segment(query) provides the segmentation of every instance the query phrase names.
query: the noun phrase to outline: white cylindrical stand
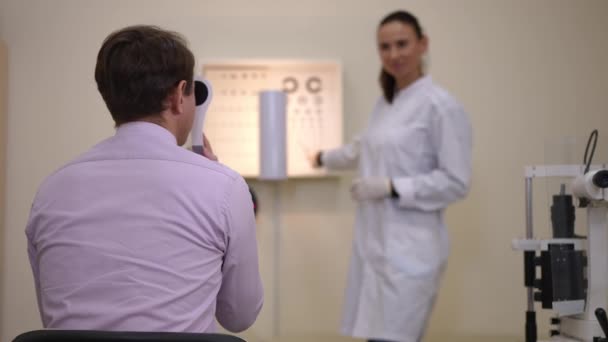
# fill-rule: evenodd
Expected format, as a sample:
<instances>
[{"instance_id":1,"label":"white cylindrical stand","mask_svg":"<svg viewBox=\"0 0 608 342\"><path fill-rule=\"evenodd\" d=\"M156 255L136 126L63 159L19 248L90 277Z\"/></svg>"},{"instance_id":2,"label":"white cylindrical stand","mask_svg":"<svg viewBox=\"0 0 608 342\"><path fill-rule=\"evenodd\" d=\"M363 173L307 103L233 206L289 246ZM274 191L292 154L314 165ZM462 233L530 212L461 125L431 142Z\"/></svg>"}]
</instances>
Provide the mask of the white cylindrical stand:
<instances>
[{"instance_id":1,"label":"white cylindrical stand","mask_svg":"<svg viewBox=\"0 0 608 342\"><path fill-rule=\"evenodd\" d=\"M273 181L274 198L273 205L274 247L273 274L274 279L273 334L276 339L280 334L280 288L281 228L280 217L281 211L280 188L279 181L287 179L287 127L286 110L287 100L286 95L283 91L269 90L260 92L259 100L260 104L260 167L259 180Z\"/></svg>"},{"instance_id":2,"label":"white cylindrical stand","mask_svg":"<svg viewBox=\"0 0 608 342\"><path fill-rule=\"evenodd\" d=\"M283 91L271 90L266 91L261 91L259 96L260 106L260 173L259 178L262 180L283 180L287 178L287 156L286 101L286 95Z\"/></svg>"},{"instance_id":3,"label":"white cylindrical stand","mask_svg":"<svg viewBox=\"0 0 608 342\"><path fill-rule=\"evenodd\" d=\"M274 282L273 315L274 320L273 327L273 334L275 338L280 336L280 324L281 284L280 280L281 258L281 220L280 216L281 212L280 186L279 182L274 182L273 187L274 196L273 215L274 237L274 241L273 252L274 250L273 271Z\"/></svg>"}]
</instances>

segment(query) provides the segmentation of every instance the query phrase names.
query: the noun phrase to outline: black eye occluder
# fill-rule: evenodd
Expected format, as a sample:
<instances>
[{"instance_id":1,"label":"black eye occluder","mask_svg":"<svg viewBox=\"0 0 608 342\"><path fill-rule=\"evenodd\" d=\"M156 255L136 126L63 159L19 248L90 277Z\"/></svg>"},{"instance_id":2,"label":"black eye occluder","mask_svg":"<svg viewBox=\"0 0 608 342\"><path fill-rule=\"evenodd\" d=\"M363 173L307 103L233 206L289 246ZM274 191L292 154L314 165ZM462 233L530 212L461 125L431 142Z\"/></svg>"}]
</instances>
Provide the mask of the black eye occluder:
<instances>
[{"instance_id":1,"label":"black eye occluder","mask_svg":"<svg viewBox=\"0 0 608 342\"><path fill-rule=\"evenodd\" d=\"M209 91L207 87L203 82L199 81L195 81L194 86L195 98L195 102L196 106L199 106L203 104L207 99L209 95Z\"/></svg>"}]
</instances>

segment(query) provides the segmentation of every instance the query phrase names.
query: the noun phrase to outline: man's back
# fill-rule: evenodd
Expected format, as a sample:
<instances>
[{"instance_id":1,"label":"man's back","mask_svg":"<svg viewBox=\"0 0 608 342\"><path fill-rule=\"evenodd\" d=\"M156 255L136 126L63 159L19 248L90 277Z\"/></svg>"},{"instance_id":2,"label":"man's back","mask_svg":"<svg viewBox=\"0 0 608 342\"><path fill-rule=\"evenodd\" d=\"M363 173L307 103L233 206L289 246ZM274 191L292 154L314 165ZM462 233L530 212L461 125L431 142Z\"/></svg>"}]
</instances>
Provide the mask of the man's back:
<instances>
[{"instance_id":1,"label":"man's back","mask_svg":"<svg viewBox=\"0 0 608 342\"><path fill-rule=\"evenodd\" d=\"M162 127L149 123L138 122L120 125L115 136L102 142L52 175L42 184L34 202L27 230L30 257L35 277L43 325L47 328L207 332L214 331L214 314L217 306L217 318L228 330L241 331L253 323L262 305L262 289L258 270L255 225L251 200L243 179L233 171L177 146L175 137Z\"/></svg>"}]
</instances>

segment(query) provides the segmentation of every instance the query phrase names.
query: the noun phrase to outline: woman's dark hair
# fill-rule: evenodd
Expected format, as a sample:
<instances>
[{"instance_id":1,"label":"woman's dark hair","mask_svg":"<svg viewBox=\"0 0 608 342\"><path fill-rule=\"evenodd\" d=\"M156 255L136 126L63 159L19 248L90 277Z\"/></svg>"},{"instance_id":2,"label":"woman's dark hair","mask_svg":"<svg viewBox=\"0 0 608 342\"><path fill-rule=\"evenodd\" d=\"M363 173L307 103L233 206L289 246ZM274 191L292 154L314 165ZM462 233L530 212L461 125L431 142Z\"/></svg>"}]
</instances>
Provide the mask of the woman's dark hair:
<instances>
[{"instance_id":1,"label":"woman's dark hair","mask_svg":"<svg viewBox=\"0 0 608 342\"><path fill-rule=\"evenodd\" d=\"M399 22L411 26L414 30L418 39L422 39L424 35L418 20L414 15L406 11L398 11L392 12L382 19L378 27L379 29L386 24L393 22ZM385 98L387 102L392 103L396 90L396 82L395 78L382 69L380 75L380 84Z\"/></svg>"},{"instance_id":2,"label":"woman's dark hair","mask_svg":"<svg viewBox=\"0 0 608 342\"><path fill-rule=\"evenodd\" d=\"M193 86L193 76L195 60L192 52L188 49L185 39L177 33L163 30L156 26L128 26L109 35L105 40L98 54L95 72L95 79L99 90L117 126L127 122L136 121L145 117L162 112L165 108L165 101L170 92L184 79L187 83L185 91L187 96L191 93Z\"/></svg>"}]
</instances>

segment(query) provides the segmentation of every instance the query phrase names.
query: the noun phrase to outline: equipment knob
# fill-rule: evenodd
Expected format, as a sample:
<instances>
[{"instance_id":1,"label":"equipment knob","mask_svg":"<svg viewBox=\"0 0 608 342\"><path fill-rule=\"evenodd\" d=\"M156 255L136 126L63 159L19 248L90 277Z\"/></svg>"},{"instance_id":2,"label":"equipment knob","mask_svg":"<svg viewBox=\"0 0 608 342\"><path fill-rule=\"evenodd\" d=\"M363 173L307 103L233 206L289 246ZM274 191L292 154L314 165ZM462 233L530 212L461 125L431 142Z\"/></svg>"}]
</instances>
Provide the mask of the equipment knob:
<instances>
[{"instance_id":1,"label":"equipment knob","mask_svg":"<svg viewBox=\"0 0 608 342\"><path fill-rule=\"evenodd\" d=\"M595 311L595 315L601 327L604 334L604 336L608 337L608 319L605 310L601 308L597 308Z\"/></svg>"}]
</instances>

